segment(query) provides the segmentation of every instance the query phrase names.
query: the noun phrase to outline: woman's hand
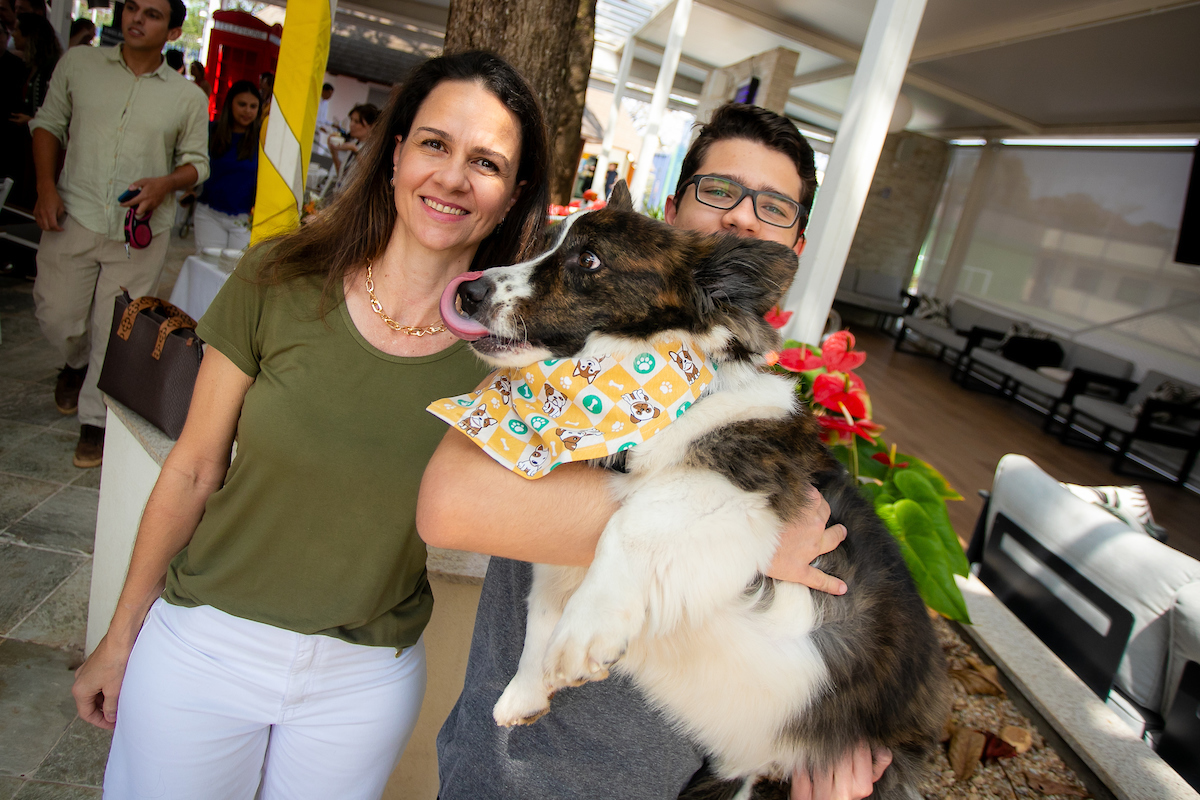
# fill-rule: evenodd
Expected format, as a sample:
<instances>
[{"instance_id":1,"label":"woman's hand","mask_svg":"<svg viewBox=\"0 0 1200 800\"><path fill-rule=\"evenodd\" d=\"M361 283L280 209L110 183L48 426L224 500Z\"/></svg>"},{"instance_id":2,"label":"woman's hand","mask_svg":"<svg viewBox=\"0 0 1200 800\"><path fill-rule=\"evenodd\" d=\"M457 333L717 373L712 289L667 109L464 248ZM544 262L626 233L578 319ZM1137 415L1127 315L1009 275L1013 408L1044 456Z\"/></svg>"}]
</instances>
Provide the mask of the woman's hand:
<instances>
[{"instance_id":1,"label":"woman's hand","mask_svg":"<svg viewBox=\"0 0 1200 800\"><path fill-rule=\"evenodd\" d=\"M72 692L79 716L85 721L102 729L111 730L115 728L118 698L127 663L132 649L132 642L127 646L116 643L106 635L91 655L76 671Z\"/></svg>"},{"instance_id":2,"label":"woman's hand","mask_svg":"<svg viewBox=\"0 0 1200 800\"><path fill-rule=\"evenodd\" d=\"M793 773L790 800L860 800L872 794L874 786L892 761L892 752L885 748L870 750L865 743L860 743L854 751L848 753L831 768L811 775L806 771L798 770Z\"/></svg>"},{"instance_id":3,"label":"woman's hand","mask_svg":"<svg viewBox=\"0 0 1200 800\"><path fill-rule=\"evenodd\" d=\"M771 578L801 584L813 589L836 595L843 594L848 590L844 582L810 565L820 555L830 552L840 545L846 535L846 527L840 524L826 528L831 511L830 506L815 488L809 487L810 504L808 510L799 517L788 521L781 535L780 542L771 564L766 573Z\"/></svg>"},{"instance_id":4,"label":"woman's hand","mask_svg":"<svg viewBox=\"0 0 1200 800\"><path fill-rule=\"evenodd\" d=\"M17 112L10 115L10 122L20 125L26 125L34 118L27 114Z\"/></svg>"}]
</instances>

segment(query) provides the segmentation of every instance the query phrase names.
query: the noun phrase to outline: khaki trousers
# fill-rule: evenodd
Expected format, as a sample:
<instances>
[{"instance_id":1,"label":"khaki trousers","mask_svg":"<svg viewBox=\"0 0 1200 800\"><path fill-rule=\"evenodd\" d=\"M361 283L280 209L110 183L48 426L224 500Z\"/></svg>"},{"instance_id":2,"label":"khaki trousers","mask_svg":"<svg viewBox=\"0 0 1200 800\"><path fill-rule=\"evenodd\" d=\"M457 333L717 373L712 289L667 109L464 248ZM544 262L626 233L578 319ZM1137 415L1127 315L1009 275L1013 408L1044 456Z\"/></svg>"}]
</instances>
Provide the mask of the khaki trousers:
<instances>
[{"instance_id":1,"label":"khaki trousers","mask_svg":"<svg viewBox=\"0 0 1200 800\"><path fill-rule=\"evenodd\" d=\"M80 394L78 415L80 423L104 427L106 409L97 385L107 347L115 300L124 288L135 298L151 294L156 290L169 242L169 231L155 236L148 248L126 250L124 242L113 241L88 229L68 215L60 232L43 231L37 256L37 276L34 288L36 315L44 336L58 350L63 363L74 368L88 368Z\"/></svg>"}]
</instances>

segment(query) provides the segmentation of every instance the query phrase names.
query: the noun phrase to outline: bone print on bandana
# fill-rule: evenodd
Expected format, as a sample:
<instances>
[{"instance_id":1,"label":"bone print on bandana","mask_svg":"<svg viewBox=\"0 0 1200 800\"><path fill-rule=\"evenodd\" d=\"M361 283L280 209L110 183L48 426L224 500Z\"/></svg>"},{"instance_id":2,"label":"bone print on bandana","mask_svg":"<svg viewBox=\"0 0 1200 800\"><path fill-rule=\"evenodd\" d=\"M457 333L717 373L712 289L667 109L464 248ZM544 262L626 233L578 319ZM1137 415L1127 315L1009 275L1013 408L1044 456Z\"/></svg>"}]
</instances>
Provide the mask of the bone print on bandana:
<instances>
[{"instance_id":1,"label":"bone print on bandana","mask_svg":"<svg viewBox=\"0 0 1200 800\"><path fill-rule=\"evenodd\" d=\"M694 403L713 380L712 368L703 353L677 342L655 345L651 350L619 359L607 356L575 360L548 360L520 369L502 369L493 374L484 388L471 393L435 401L426 410L459 429L499 463L530 480L544 476L561 463L595 459L624 450L650 438Z\"/></svg>"}]
</instances>

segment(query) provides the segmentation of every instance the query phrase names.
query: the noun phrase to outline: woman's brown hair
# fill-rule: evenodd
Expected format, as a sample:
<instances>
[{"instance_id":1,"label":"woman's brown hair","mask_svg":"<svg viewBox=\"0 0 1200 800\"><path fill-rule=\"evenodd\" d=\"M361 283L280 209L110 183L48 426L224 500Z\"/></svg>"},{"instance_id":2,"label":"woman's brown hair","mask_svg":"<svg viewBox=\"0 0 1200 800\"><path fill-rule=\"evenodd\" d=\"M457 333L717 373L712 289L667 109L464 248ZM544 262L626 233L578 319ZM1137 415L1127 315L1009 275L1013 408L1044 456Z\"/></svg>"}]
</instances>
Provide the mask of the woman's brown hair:
<instances>
[{"instance_id":1,"label":"woman's brown hair","mask_svg":"<svg viewBox=\"0 0 1200 800\"><path fill-rule=\"evenodd\" d=\"M417 67L403 85L394 91L358 160L359 165L346 189L321 213L297 230L264 243L269 249L259 279L276 284L307 276L324 278L321 313L326 311L332 298L340 297L344 277L382 254L393 232L397 216L391 182L393 172L392 153L397 136L407 138L418 109L435 87L445 81L475 82L483 86L517 117L521 126L521 150L516 182L523 185L505 223L479 245L471 269L513 263L532 256L539 242L548 202L548 144L542 112L534 93L520 74L502 58L480 50L433 58Z\"/></svg>"}]
</instances>

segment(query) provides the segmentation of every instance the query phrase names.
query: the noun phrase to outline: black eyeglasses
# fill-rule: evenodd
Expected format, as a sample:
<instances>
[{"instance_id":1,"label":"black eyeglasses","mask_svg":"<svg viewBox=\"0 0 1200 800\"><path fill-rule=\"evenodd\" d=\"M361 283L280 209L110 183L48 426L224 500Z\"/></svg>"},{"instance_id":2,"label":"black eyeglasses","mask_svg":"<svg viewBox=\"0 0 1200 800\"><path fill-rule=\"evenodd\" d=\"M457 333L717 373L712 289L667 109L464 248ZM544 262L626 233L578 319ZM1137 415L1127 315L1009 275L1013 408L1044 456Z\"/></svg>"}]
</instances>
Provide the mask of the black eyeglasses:
<instances>
[{"instance_id":1,"label":"black eyeglasses","mask_svg":"<svg viewBox=\"0 0 1200 800\"><path fill-rule=\"evenodd\" d=\"M695 184L695 198L701 203L711 207L723 210L734 209L745 197L750 196L756 217L764 223L783 228L789 228L795 225L800 218L802 209L798 202L778 193L750 189L743 185L724 177L712 175L695 175L683 185Z\"/></svg>"}]
</instances>

